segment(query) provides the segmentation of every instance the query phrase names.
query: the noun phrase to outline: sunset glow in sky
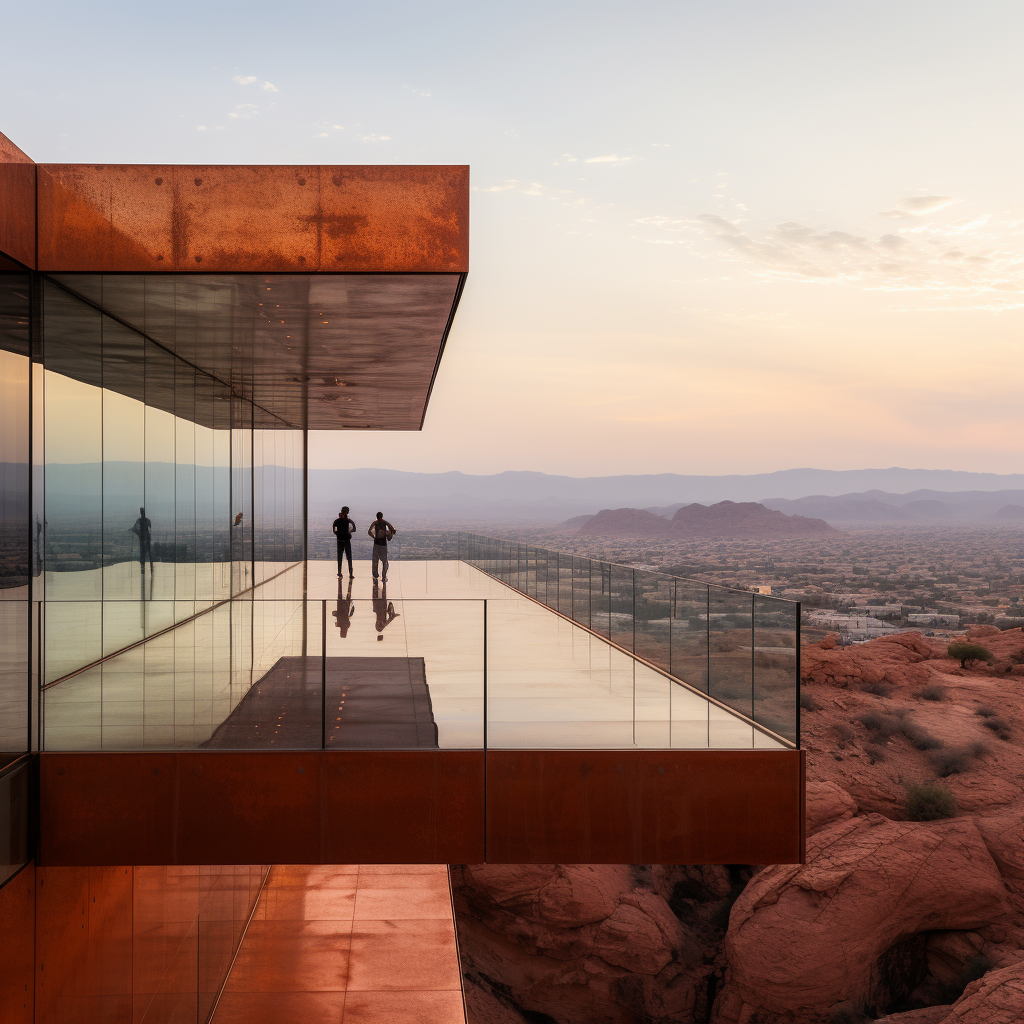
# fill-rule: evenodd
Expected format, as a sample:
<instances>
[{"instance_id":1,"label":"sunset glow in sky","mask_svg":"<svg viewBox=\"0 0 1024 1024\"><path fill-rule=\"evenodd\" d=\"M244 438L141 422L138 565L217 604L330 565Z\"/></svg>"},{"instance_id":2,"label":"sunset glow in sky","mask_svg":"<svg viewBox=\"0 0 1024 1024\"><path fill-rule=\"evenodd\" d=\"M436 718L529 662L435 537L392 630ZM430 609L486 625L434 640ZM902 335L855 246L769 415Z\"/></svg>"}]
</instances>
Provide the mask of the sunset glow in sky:
<instances>
[{"instance_id":1,"label":"sunset glow in sky","mask_svg":"<svg viewBox=\"0 0 1024 1024\"><path fill-rule=\"evenodd\" d=\"M0 68L0 129L38 161L229 163L468 163L472 166L471 274L422 433L317 438L311 447L316 465L477 472L529 469L576 475L640 472L735 473L813 466L838 469L893 465L1007 472L1024 470L1024 204L1021 197L1021 6L1006 2L818 4L813 2L428 4L72 4L8 6L3 21L10 47Z\"/></svg>"}]
</instances>

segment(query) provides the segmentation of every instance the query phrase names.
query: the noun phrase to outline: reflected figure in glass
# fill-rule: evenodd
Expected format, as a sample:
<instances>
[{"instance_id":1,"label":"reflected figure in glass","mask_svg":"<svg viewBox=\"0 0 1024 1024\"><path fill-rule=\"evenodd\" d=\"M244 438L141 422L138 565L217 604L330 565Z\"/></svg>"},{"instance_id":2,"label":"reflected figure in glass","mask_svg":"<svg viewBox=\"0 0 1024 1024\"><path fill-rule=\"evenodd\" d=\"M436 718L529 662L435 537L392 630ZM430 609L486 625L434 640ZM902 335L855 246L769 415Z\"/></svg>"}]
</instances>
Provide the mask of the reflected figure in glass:
<instances>
[{"instance_id":1,"label":"reflected figure in glass","mask_svg":"<svg viewBox=\"0 0 1024 1024\"><path fill-rule=\"evenodd\" d=\"M386 583L379 588L375 580L373 591L372 606L376 617L375 628L378 634L377 640L382 642L384 629L399 616L395 611L393 603L387 600Z\"/></svg>"},{"instance_id":2,"label":"reflected figure in glass","mask_svg":"<svg viewBox=\"0 0 1024 1024\"><path fill-rule=\"evenodd\" d=\"M336 625L342 638L346 638L350 627L352 617L355 613L355 606L351 599L352 587L352 578L348 582L346 593L342 594L343 584L339 578L337 608L332 614L336 621Z\"/></svg>"},{"instance_id":3,"label":"reflected figure in glass","mask_svg":"<svg viewBox=\"0 0 1024 1024\"><path fill-rule=\"evenodd\" d=\"M139 541L139 559L141 572L144 576L146 561L148 560L151 573L153 572L153 559L151 542L152 534L152 521L146 516L144 507L139 508L139 517L130 529Z\"/></svg>"}]
</instances>

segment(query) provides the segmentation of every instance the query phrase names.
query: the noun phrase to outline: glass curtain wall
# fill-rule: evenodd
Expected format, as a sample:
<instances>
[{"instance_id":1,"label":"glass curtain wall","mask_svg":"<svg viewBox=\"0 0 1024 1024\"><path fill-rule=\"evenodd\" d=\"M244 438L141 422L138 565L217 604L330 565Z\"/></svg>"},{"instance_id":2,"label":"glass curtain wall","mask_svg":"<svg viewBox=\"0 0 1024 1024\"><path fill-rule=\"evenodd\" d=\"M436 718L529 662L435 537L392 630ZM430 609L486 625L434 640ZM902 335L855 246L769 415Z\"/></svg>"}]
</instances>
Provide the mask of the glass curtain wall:
<instances>
[{"instance_id":1,"label":"glass curtain wall","mask_svg":"<svg viewBox=\"0 0 1024 1024\"><path fill-rule=\"evenodd\" d=\"M0 478L0 648L0 768L30 749L29 624L30 533L29 529L30 471L30 406L31 374L29 322L30 316L30 282L28 274L0 273Z\"/></svg>"},{"instance_id":2,"label":"glass curtain wall","mask_svg":"<svg viewBox=\"0 0 1024 1024\"><path fill-rule=\"evenodd\" d=\"M46 686L172 626L200 616L234 597L229 615L196 624L205 642L170 656L206 659L197 677L202 683L205 671L232 674L231 658L217 652L232 652L234 632L251 631L251 610L242 606L253 588L303 558L301 431L288 428L234 393L229 385L200 370L51 281L42 280L43 363L41 444L46 456L36 502L44 603L43 682Z\"/></svg>"}]
</instances>

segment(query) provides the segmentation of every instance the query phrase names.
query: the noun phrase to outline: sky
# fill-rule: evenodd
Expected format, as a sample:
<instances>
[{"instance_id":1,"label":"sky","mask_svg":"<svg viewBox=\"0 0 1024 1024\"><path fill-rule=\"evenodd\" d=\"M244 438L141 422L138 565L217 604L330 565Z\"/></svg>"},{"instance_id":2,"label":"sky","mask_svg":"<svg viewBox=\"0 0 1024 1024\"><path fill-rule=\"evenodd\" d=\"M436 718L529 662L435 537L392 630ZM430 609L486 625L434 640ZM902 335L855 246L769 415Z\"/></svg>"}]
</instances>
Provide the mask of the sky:
<instances>
[{"instance_id":1,"label":"sky","mask_svg":"<svg viewBox=\"0 0 1024 1024\"><path fill-rule=\"evenodd\" d=\"M37 161L228 163L469 163L472 181L470 274L422 432L312 437L312 465L484 473L529 469L578 476L629 473L753 473L808 466L847 469L893 465L1009 473L1023 471L1024 214L1020 120L1022 7L1008 2L859 2L485 3L80 3L6 5L0 83L0 130Z\"/></svg>"}]
</instances>

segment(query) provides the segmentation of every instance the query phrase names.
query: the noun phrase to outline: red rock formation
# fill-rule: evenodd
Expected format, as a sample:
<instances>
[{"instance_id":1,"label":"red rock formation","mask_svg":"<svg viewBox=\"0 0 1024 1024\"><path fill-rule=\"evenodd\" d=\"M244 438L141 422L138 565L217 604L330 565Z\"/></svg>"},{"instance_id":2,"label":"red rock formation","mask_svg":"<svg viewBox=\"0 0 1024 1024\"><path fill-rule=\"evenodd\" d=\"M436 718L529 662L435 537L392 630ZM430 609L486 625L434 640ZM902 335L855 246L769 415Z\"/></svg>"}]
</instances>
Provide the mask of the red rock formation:
<instances>
[{"instance_id":1,"label":"red rock formation","mask_svg":"<svg viewBox=\"0 0 1024 1024\"><path fill-rule=\"evenodd\" d=\"M1014 964L988 973L967 987L963 995L952 1007L949 1014L943 1018L944 1024L1020 1024L1024 1019L1024 959L1018 959Z\"/></svg>"},{"instance_id":2,"label":"red rock formation","mask_svg":"<svg viewBox=\"0 0 1024 1024\"><path fill-rule=\"evenodd\" d=\"M767 538L835 534L839 532L822 520L784 514L757 503L724 501L710 506L692 504L679 508L670 521L643 509L628 508L613 510L603 510L582 525L578 531L582 535L659 539L670 538Z\"/></svg>"},{"instance_id":3,"label":"red rock formation","mask_svg":"<svg viewBox=\"0 0 1024 1024\"><path fill-rule=\"evenodd\" d=\"M580 535L658 539L669 536L672 526L669 520L643 509L629 508L614 509L603 509L580 526L579 531Z\"/></svg>"},{"instance_id":4,"label":"red rock formation","mask_svg":"<svg viewBox=\"0 0 1024 1024\"><path fill-rule=\"evenodd\" d=\"M758 503L723 501L710 506L691 504L678 509L671 521L671 536L682 538L746 538L791 537L830 534L839 535L838 531L823 520L789 515L766 507Z\"/></svg>"},{"instance_id":5,"label":"red rock formation","mask_svg":"<svg viewBox=\"0 0 1024 1024\"><path fill-rule=\"evenodd\" d=\"M768 866L751 881L733 907L724 949L729 965L722 997L716 1005L716 1019L723 1022L747 1021L752 1012L774 1014L780 1019L807 1020L826 1015L838 1004L851 1001L862 1007L890 1005L916 988L927 948L922 934L937 929L970 929L1003 919L1007 913L1005 888L975 824L965 819L924 823L894 822L873 814L832 824L809 839L806 866Z\"/></svg>"}]
</instances>

